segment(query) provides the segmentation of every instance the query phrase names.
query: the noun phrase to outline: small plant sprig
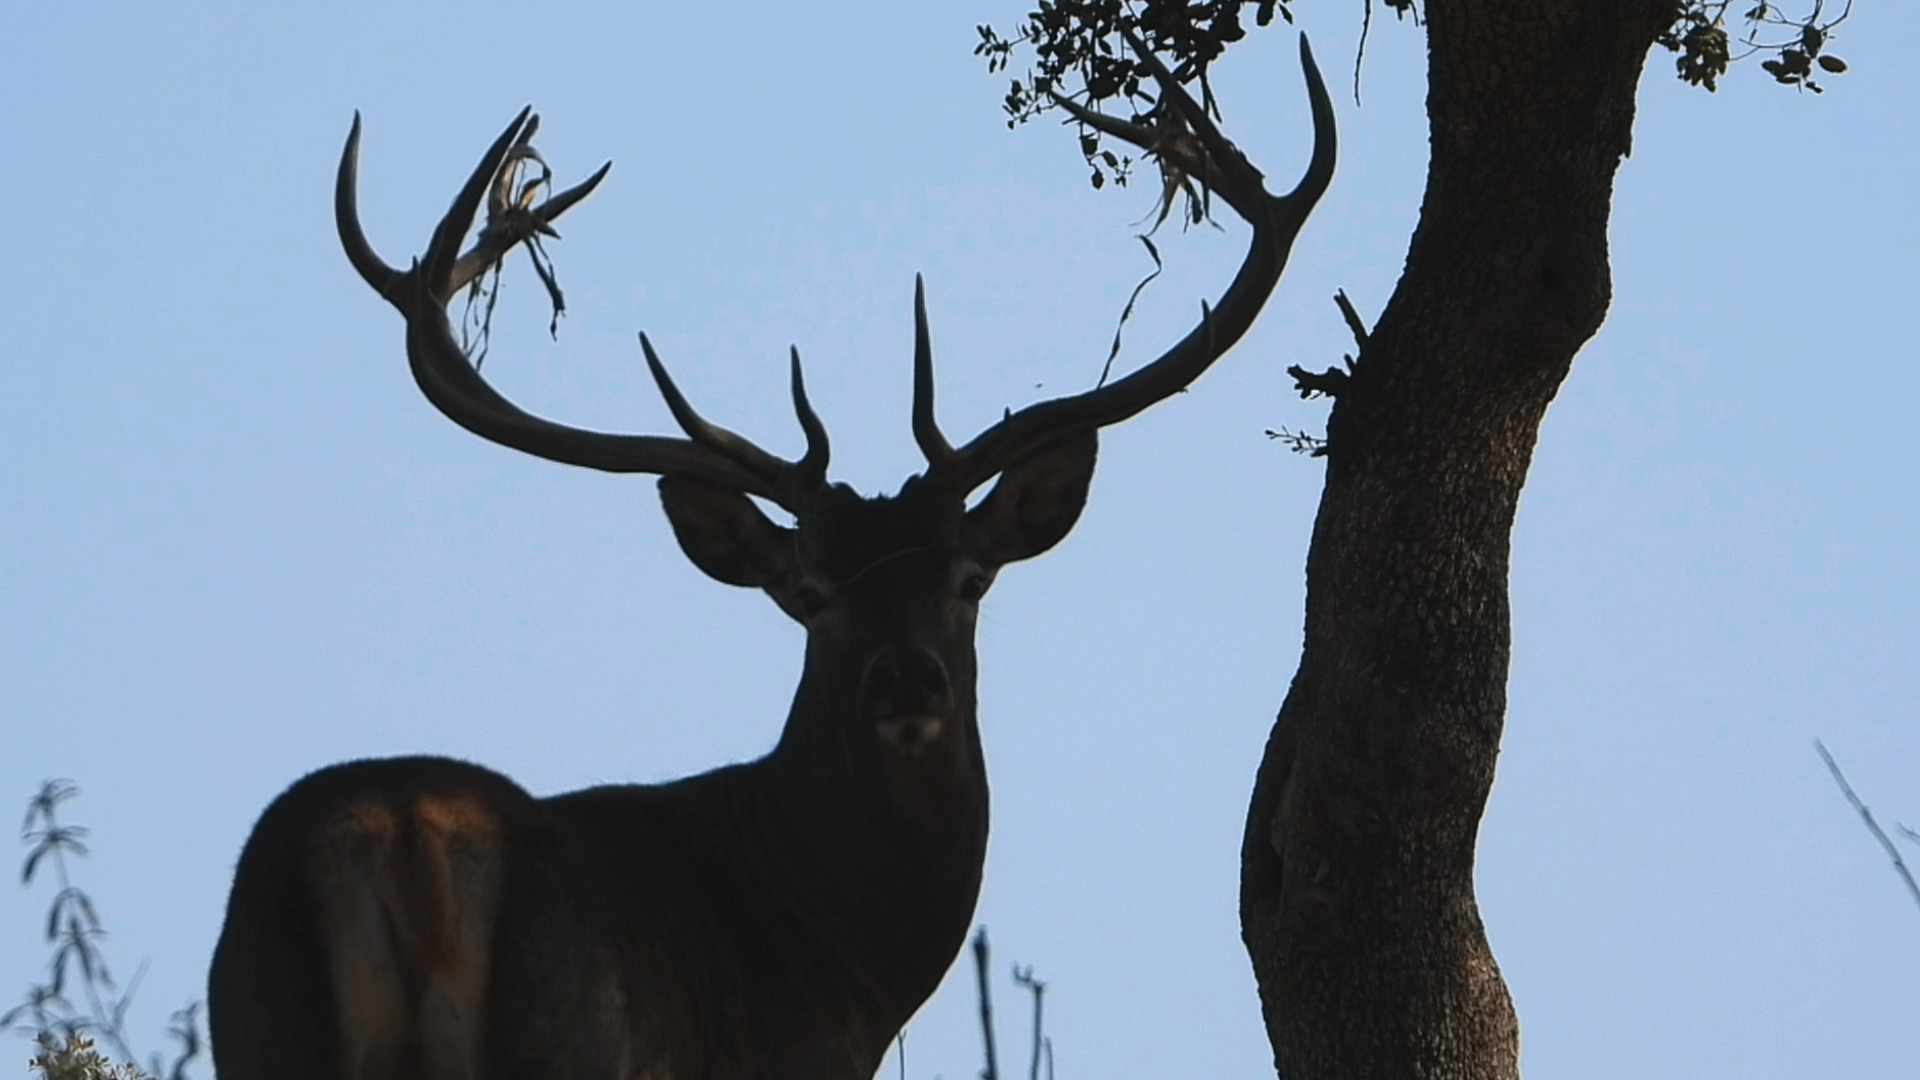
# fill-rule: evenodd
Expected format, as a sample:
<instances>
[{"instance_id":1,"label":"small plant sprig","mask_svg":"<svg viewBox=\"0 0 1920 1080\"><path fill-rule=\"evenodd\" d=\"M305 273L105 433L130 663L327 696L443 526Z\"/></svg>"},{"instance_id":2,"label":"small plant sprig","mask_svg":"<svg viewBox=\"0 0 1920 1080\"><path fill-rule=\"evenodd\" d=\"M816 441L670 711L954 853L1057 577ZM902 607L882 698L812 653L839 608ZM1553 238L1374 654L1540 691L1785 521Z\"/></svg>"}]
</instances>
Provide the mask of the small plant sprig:
<instances>
[{"instance_id":1,"label":"small plant sprig","mask_svg":"<svg viewBox=\"0 0 1920 1080\"><path fill-rule=\"evenodd\" d=\"M45 1080L151 1080L150 1076L136 1066L115 1062L101 1055L94 1047L92 1041L77 1033L69 1032L63 1041L51 1031L42 1031L36 1039L40 1052L28 1062L31 1069Z\"/></svg>"},{"instance_id":2,"label":"small plant sprig","mask_svg":"<svg viewBox=\"0 0 1920 1080\"><path fill-rule=\"evenodd\" d=\"M49 870L57 887L46 918L44 938L52 950L44 980L30 984L21 1003L0 1015L0 1026L35 1040L41 1052L31 1064L50 1080L135 1080L150 1075L175 1080L187 1080L187 1068L201 1054L197 1001L171 1014L168 1033L179 1048L170 1067L155 1053L147 1073L130 1064L116 1064L94 1049L95 1038L126 1063L140 1060L126 1033L126 1017L148 966L144 961L123 989L113 977L100 945L107 933L91 896L74 882L70 860L87 856L87 828L62 822L59 808L80 793L73 781L47 780L29 801L21 837L29 849L22 868L22 886L30 887ZM75 992L83 999L84 1008L73 1004Z\"/></svg>"}]
</instances>

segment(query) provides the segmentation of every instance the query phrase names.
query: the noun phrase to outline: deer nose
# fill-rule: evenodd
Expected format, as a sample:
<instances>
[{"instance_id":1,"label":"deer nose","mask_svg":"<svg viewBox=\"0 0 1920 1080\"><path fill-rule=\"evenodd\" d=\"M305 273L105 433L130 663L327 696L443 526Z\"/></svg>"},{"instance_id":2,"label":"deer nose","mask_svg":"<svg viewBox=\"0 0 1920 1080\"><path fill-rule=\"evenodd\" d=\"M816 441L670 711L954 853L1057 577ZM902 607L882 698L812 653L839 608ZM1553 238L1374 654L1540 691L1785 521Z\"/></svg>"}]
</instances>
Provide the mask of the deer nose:
<instances>
[{"instance_id":1,"label":"deer nose","mask_svg":"<svg viewBox=\"0 0 1920 1080\"><path fill-rule=\"evenodd\" d=\"M880 652L869 664L865 678L865 693L883 715L923 714L945 714L951 707L950 679L944 663L929 650L916 646L892 646Z\"/></svg>"}]
</instances>

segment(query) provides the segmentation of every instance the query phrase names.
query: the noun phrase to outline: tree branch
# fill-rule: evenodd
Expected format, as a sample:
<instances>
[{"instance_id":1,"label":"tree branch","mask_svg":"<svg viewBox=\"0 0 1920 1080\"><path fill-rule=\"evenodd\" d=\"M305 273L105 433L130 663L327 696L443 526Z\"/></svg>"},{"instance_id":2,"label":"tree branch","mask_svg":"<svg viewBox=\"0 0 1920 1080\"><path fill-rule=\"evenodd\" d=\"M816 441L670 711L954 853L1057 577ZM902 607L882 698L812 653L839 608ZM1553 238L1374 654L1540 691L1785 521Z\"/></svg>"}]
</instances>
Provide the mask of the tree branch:
<instances>
[{"instance_id":1,"label":"tree branch","mask_svg":"<svg viewBox=\"0 0 1920 1080\"><path fill-rule=\"evenodd\" d=\"M1894 867L1917 904L1920 904L1920 887L1892 840L1878 823L1869 808L1859 797L1850 785L1836 761L1821 741L1816 739L1816 749L1846 798L1860 816L1867 827L1889 856Z\"/></svg>"},{"instance_id":2,"label":"tree branch","mask_svg":"<svg viewBox=\"0 0 1920 1080\"><path fill-rule=\"evenodd\" d=\"M1359 350L1364 352L1368 342L1368 330L1344 290L1337 290L1334 299L1354 337Z\"/></svg>"}]
</instances>

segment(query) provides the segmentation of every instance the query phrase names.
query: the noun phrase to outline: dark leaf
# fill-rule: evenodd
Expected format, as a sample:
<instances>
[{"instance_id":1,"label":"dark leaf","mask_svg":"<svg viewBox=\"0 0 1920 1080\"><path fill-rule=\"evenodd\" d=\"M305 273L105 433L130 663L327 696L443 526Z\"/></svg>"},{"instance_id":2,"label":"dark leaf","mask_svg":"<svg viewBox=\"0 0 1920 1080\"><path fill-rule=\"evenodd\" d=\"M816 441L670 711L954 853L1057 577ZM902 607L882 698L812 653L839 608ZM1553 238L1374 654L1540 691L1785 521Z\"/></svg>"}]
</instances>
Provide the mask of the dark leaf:
<instances>
[{"instance_id":1,"label":"dark leaf","mask_svg":"<svg viewBox=\"0 0 1920 1080\"><path fill-rule=\"evenodd\" d=\"M24 863L21 879L22 885L31 885L38 865L45 855L49 853L52 849L44 845L39 845L32 849Z\"/></svg>"},{"instance_id":2,"label":"dark leaf","mask_svg":"<svg viewBox=\"0 0 1920 1080\"><path fill-rule=\"evenodd\" d=\"M75 900L83 916L89 931L98 931L102 925L96 910L89 895L75 887L72 891L75 895Z\"/></svg>"},{"instance_id":3,"label":"dark leaf","mask_svg":"<svg viewBox=\"0 0 1920 1080\"><path fill-rule=\"evenodd\" d=\"M71 944L65 944L56 949L50 963L50 968L52 976L50 987L55 996L63 993L65 986L65 979L68 966L68 956L72 948Z\"/></svg>"},{"instance_id":4,"label":"dark leaf","mask_svg":"<svg viewBox=\"0 0 1920 1080\"><path fill-rule=\"evenodd\" d=\"M30 829L35 821L43 819L52 825L58 806L62 803L78 795L79 789L71 780L53 779L44 782L34 796L30 799L26 821L23 830Z\"/></svg>"}]
</instances>

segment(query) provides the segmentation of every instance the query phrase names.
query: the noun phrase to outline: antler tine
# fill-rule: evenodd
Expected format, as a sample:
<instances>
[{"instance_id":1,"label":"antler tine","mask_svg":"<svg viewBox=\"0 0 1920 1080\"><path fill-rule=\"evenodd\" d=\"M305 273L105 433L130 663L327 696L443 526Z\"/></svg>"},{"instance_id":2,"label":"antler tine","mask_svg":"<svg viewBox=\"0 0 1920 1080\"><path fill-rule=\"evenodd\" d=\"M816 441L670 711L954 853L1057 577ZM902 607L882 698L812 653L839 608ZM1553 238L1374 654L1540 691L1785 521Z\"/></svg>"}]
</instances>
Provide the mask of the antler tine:
<instances>
[{"instance_id":1,"label":"antler tine","mask_svg":"<svg viewBox=\"0 0 1920 1080\"><path fill-rule=\"evenodd\" d=\"M1238 213L1258 228L1261 213L1275 214L1287 245L1331 181L1337 158L1337 128L1330 98L1304 31L1299 38L1299 54L1307 89L1315 139L1307 167L1292 192L1274 197L1265 191L1263 174L1218 128L1206 111L1132 31L1123 29L1123 34L1161 86L1163 97L1177 108L1206 151L1204 178ZM1151 130L1135 125L1121 125L1110 132L1151 150L1150 144L1137 142L1136 131L1153 138Z\"/></svg>"},{"instance_id":2,"label":"antler tine","mask_svg":"<svg viewBox=\"0 0 1920 1080\"><path fill-rule=\"evenodd\" d=\"M1331 179L1336 155L1335 121L1330 99L1304 35L1301 39L1301 58L1314 122L1315 146L1302 180L1286 197L1267 193L1260 172L1224 137L1160 61L1129 33L1128 37L1160 84L1163 97L1179 109L1206 151L1203 174L1228 204L1252 226L1253 233L1245 260L1215 307L1203 307L1202 322L1163 355L1122 378L1081 394L1038 403L1014 413L955 451L952 464L938 470L948 484L969 491L1046 442L1075 429L1104 426L1128 418L1186 387L1244 335L1278 282L1299 229ZM1075 104L1067 111L1101 130L1154 150L1157 135L1148 128L1100 118Z\"/></svg>"},{"instance_id":3,"label":"antler tine","mask_svg":"<svg viewBox=\"0 0 1920 1080\"><path fill-rule=\"evenodd\" d=\"M1191 160L1179 144L1168 144L1161 132L1147 125L1130 123L1095 111L1050 89L1051 98L1078 122L1153 153L1174 156L1176 166L1199 177L1208 189L1218 193L1241 217L1251 219L1264 196L1263 175L1220 131L1206 111L1171 74L1160 59L1131 31L1122 32L1162 87L1162 101L1175 109L1193 132L1205 152L1199 160ZM1305 34L1300 37L1302 66L1308 70L1309 96L1316 129L1316 145L1306 173L1293 192L1272 200L1283 204L1316 199L1330 181L1333 168L1333 121L1330 98L1326 95ZM1318 137L1325 130L1327 139Z\"/></svg>"},{"instance_id":4,"label":"antler tine","mask_svg":"<svg viewBox=\"0 0 1920 1080\"><path fill-rule=\"evenodd\" d=\"M800 356L796 346L790 346L792 398L797 417L807 440L807 449L794 468L800 486L807 490L817 489L825 483L830 454L830 444L825 426L811 407L805 388Z\"/></svg>"},{"instance_id":5,"label":"antler tine","mask_svg":"<svg viewBox=\"0 0 1920 1080\"><path fill-rule=\"evenodd\" d=\"M506 201L507 211L497 218L491 218L474 245L457 260L449 276L446 288L448 297L455 294L496 263L515 245L535 233L557 238L559 234L549 224L590 194L609 173L612 165L610 160L580 183L551 197L522 215L512 209L511 199ZM507 168L517 157L511 151L500 171L493 194L489 196L490 204L499 197L500 185L506 183L510 172ZM531 153L522 156L537 157Z\"/></svg>"},{"instance_id":6,"label":"antler tine","mask_svg":"<svg viewBox=\"0 0 1920 1080\"><path fill-rule=\"evenodd\" d=\"M825 478L826 450L824 429L805 401L804 388L796 381L796 409L809 441L809 450L800 463L789 462L762 449L746 438L702 418L676 386L643 332L639 338L649 369L674 418L694 444L714 452L760 479L772 491L767 496L794 514L804 509L818 483L811 480L816 470L820 479Z\"/></svg>"},{"instance_id":7,"label":"antler tine","mask_svg":"<svg viewBox=\"0 0 1920 1080\"><path fill-rule=\"evenodd\" d=\"M1244 218L1256 212L1260 196L1265 196L1263 176L1220 131L1204 107L1195 101L1159 58L1130 29L1122 28L1124 37L1153 75L1161 90L1163 101L1174 108L1199 140L1205 153L1205 166L1202 174ZM1243 205L1235 201L1236 196L1249 205Z\"/></svg>"},{"instance_id":8,"label":"antler tine","mask_svg":"<svg viewBox=\"0 0 1920 1080\"><path fill-rule=\"evenodd\" d=\"M607 161L584 181L522 212L504 188L511 182L510 164L523 158L541 159L529 143L540 123L530 106L522 111L488 150L441 221L422 260L437 297L448 299L504 257L513 247L535 233L557 236L550 223L592 193L608 174L612 163ZM387 296L401 274L378 259L364 235L357 219L357 166L360 120L357 112L336 181L336 219L343 244L356 269L381 294ZM472 248L447 263L469 229L483 198L488 206L488 221Z\"/></svg>"},{"instance_id":9,"label":"antler tine","mask_svg":"<svg viewBox=\"0 0 1920 1080\"><path fill-rule=\"evenodd\" d=\"M486 204L489 221L499 218L516 202L511 191L514 172L511 166L521 159L533 159L545 166L544 160L530 142L537 132L540 121L537 113L529 116L497 168L487 195Z\"/></svg>"},{"instance_id":10,"label":"antler tine","mask_svg":"<svg viewBox=\"0 0 1920 1080\"><path fill-rule=\"evenodd\" d=\"M1293 190L1279 200L1285 203L1300 206L1299 215L1303 219L1331 183L1337 160L1337 135L1335 117L1331 101L1313 56L1308 38L1303 32L1300 38L1300 58L1308 89L1310 110L1315 133L1315 141L1307 168Z\"/></svg>"},{"instance_id":11,"label":"antler tine","mask_svg":"<svg viewBox=\"0 0 1920 1080\"><path fill-rule=\"evenodd\" d=\"M952 461L955 451L938 426L934 410L935 385L932 364L932 355L922 275L916 274L914 303L915 325L914 394L911 419L914 436L931 467L944 467Z\"/></svg>"},{"instance_id":12,"label":"antler tine","mask_svg":"<svg viewBox=\"0 0 1920 1080\"><path fill-rule=\"evenodd\" d=\"M555 235L548 223L560 216L593 192L610 171L613 162L608 161L582 182L551 197L531 212L549 235Z\"/></svg>"},{"instance_id":13,"label":"antler tine","mask_svg":"<svg viewBox=\"0 0 1920 1080\"><path fill-rule=\"evenodd\" d=\"M357 115L344 149L336 183L335 203L338 232L349 259L365 281L397 308L407 321L407 350L411 372L427 399L453 422L486 439L545 459L612 472L686 475L778 501L785 493L766 479L719 453L681 438L603 433L570 427L527 413L499 394L476 372L455 337L444 305L453 288L444 284L447 279L453 253L512 147L524 144L532 114L524 110L493 144L437 227L428 254L403 273L388 266L373 252L358 222L356 190L360 121ZM584 198L607 173L605 166L586 181L531 211L533 221L542 225ZM484 237L468 258L487 250L482 269L526 236L524 229L517 236Z\"/></svg>"},{"instance_id":14,"label":"antler tine","mask_svg":"<svg viewBox=\"0 0 1920 1080\"><path fill-rule=\"evenodd\" d=\"M550 223L591 193L609 173L612 162L606 162L584 181L543 201L538 207L524 208L511 188L515 174L512 165L521 160L534 160L545 170L547 164L531 143L540 126L540 117L527 111L517 133L496 164L486 194L488 218L473 246L456 260L447 276L444 295L450 297L502 259L514 246L536 234L559 237ZM483 168L492 158L491 154L481 162ZM470 214L465 220L470 227Z\"/></svg>"},{"instance_id":15,"label":"antler tine","mask_svg":"<svg viewBox=\"0 0 1920 1080\"><path fill-rule=\"evenodd\" d=\"M429 280L446 282L436 293L445 299L490 266L527 235L528 229L507 228L481 237L473 249L446 268L446 260L469 229L481 198L491 193L510 154L525 147L539 120L525 107L489 149L437 227L424 262ZM362 120L357 110L336 176L335 206L337 231L351 263L372 288L397 305L401 303L399 285L403 274L380 259L365 236L357 215L357 172ZM531 212L531 228L551 231L546 223L585 197L607 173L609 163L587 180Z\"/></svg>"},{"instance_id":16,"label":"antler tine","mask_svg":"<svg viewBox=\"0 0 1920 1080\"><path fill-rule=\"evenodd\" d=\"M451 281L451 274L458 260L459 246L472 224L474 217L525 126L533 119L530 105L524 108L493 143L475 168L434 231L427 251L421 260L428 291L442 303L457 290Z\"/></svg>"},{"instance_id":17,"label":"antler tine","mask_svg":"<svg viewBox=\"0 0 1920 1080\"><path fill-rule=\"evenodd\" d=\"M377 292L391 300L390 292L402 276L402 272L384 262L376 253L365 235L357 215L357 170L361 133L361 117L357 109L337 171L335 195L336 228L350 263L365 281Z\"/></svg>"}]
</instances>

